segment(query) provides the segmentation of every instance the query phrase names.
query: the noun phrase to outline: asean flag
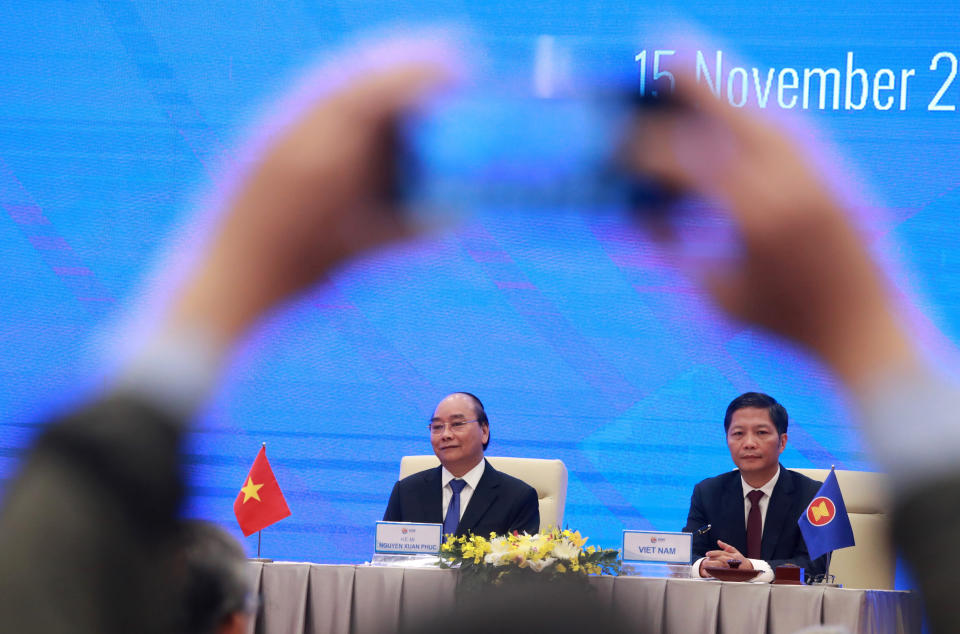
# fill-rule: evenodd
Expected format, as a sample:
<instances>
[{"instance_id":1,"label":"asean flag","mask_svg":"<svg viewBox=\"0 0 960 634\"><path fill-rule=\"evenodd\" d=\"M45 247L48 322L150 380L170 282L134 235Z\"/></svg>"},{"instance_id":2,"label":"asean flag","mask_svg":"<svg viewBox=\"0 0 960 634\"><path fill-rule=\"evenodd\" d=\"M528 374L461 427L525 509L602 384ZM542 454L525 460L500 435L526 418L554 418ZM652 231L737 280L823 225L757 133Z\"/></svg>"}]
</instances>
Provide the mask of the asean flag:
<instances>
[{"instance_id":1,"label":"asean flag","mask_svg":"<svg viewBox=\"0 0 960 634\"><path fill-rule=\"evenodd\" d=\"M290 511L270 466L265 454L265 447L261 447L234 504L235 516L245 537L291 515Z\"/></svg>"},{"instance_id":2,"label":"asean flag","mask_svg":"<svg viewBox=\"0 0 960 634\"><path fill-rule=\"evenodd\" d=\"M853 532L834 470L831 468L830 474L797 522L807 547L811 559L815 559L828 552L855 545Z\"/></svg>"}]
</instances>

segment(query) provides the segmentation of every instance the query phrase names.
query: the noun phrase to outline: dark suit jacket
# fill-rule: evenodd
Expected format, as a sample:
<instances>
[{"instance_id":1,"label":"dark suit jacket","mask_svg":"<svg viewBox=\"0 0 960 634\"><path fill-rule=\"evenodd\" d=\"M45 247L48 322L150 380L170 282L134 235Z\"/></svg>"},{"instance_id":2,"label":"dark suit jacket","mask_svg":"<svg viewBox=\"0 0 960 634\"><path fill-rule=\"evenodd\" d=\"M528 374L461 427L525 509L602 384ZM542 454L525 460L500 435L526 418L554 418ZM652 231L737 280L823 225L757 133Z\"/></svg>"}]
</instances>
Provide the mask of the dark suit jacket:
<instances>
[{"instance_id":1,"label":"dark suit jacket","mask_svg":"<svg viewBox=\"0 0 960 634\"><path fill-rule=\"evenodd\" d=\"M780 475L770 499L764 523L761 549L762 557L772 568L789 563L804 567L807 575L822 575L826 568L826 556L811 561L797 521L817 492L822 483L795 472L784 469L781 464ZM745 508L740 472L736 470L706 479L695 485L684 532L695 532L707 523L713 526L706 534L693 537L693 559L702 558L708 550L716 550L718 539L730 544L745 554L747 549L746 539Z\"/></svg>"},{"instance_id":2,"label":"dark suit jacket","mask_svg":"<svg viewBox=\"0 0 960 634\"><path fill-rule=\"evenodd\" d=\"M540 525L538 497L535 490L523 481L498 471L486 462L483 474L458 525L457 536L462 535L469 531L486 537L490 533L505 534L514 531L537 533ZM393 488L383 520L388 521L435 523L442 523L441 466L408 476L397 482Z\"/></svg>"}]
</instances>

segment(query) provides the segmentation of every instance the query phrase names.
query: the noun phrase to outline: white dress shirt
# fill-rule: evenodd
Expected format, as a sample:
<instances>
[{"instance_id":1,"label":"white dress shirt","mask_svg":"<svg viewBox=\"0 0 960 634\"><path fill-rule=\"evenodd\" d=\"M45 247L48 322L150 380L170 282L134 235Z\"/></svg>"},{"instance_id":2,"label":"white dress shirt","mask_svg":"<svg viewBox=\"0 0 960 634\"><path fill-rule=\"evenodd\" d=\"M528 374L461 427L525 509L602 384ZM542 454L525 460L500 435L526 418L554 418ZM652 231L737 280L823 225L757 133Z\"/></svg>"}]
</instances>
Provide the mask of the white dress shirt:
<instances>
[{"instance_id":1,"label":"white dress shirt","mask_svg":"<svg viewBox=\"0 0 960 634\"><path fill-rule=\"evenodd\" d=\"M759 488L765 495L758 501L761 517L761 535L770 499L779 477L780 471L779 465L777 472L769 481ZM749 558L753 568L763 571L753 580L759 582L771 582L774 578L774 574L769 564L765 560ZM744 526L747 526L751 504L746 496L756 488L749 485L741 474L741 480L744 503ZM700 564L706 558L700 558L691 566L691 576L700 578Z\"/></svg>"},{"instance_id":2,"label":"white dress shirt","mask_svg":"<svg viewBox=\"0 0 960 634\"><path fill-rule=\"evenodd\" d=\"M478 464L460 478L466 482L466 484L460 494L460 517L462 520L463 515L482 476L485 468L485 460L482 458ZM442 486L442 517L446 518L448 508L453 496L452 488L449 485L450 481L457 478L444 467L441 468Z\"/></svg>"}]
</instances>

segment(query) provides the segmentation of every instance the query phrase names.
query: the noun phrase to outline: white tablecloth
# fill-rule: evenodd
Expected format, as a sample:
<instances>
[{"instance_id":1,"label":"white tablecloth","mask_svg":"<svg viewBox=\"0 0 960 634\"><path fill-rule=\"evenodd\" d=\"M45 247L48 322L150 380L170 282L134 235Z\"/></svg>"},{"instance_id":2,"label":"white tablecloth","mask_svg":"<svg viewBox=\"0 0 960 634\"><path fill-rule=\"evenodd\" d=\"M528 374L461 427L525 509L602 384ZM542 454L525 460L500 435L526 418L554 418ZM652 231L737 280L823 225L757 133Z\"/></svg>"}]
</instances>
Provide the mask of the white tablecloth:
<instances>
[{"instance_id":1,"label":"white tablecloth","mask_svg":"<svg viewBox=\"0 0 960 634\"><path fill-rule=\"evenodd\" d=\"M712 580L623 577L596 577L591 579L599 600L643 631L671 633L775 634L790 633L812 625L841 625L855 633L920 633L921 616L917 597L910 592L847 589L817 586L791 586L721 582ZM397 631L409 618L429 612L433 606L452 603L458 574L451 570L374 567L365 566L251 562L264 605L255 627L256 634L349 634L377 634Z\"/></svg>"}]
</instances>

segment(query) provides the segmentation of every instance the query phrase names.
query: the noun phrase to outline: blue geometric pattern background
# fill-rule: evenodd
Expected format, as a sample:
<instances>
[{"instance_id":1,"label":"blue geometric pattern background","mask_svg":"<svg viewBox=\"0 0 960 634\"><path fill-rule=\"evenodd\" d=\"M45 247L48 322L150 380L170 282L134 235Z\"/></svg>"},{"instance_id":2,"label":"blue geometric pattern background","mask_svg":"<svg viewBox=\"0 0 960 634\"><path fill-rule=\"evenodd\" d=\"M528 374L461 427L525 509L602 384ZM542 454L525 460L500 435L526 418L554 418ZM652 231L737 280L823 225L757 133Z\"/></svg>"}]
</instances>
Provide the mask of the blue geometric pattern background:
<instances>
[{"instance_id":1,"label":"blue geometric pattern background","mask_svg":"<svg viewBox=\"0 0 960 634\"><path fill-rule=\"evenodd\" d=\"M958 195L960 111L928 111L927 104L948 76L948 60L928 69L937 51L960 53L956 32L960 9L928 1L905 10L895 2L815 3L693 2L587 3L309 1L161 3L143 0L37 0L5 6L0 35L0 475L8 480L43 417L102 386L104 341L120 336L116 325L146 282L166 240L174 235L253 116L303 65L371 27L441 20L469 24L484 49L481 69L491 77L529 77L537 37L547 34L567 43L581 73L635 75L634 54L648 47L643 35L683 16L766 68L841 67L852 50L859 68L914 68L906 110L809 110L810 119L838 148L852 170L841 185L864 195L861 223L898 289L927 316L914 315L925 344L938 355L960 340L960 232ZM872 470L848 403L833 379L802 351L723 319L689 280L668 265L663 249L636 239L622 220L588 213L504 213L471 216L453 230L347 266L322 287L261 327L239 355L189 441L190 513L236 529L231 505L262 441L293 514L263 533L264 555L275 558L333 562L363 562L372 552L374 522L381 517L402 456L431 452L425 424L438 400L453 390L469 390L485 401L491 421L490 454L562 459L571 471L565 521L602 546L617 547L622 528L680 529L694 483L731 467L723 438L722 413L733 396L752 388L775 394L791 414L786 466ZM946 87L941 104L960 104L959 79Z\"/></svg>"}]
</instances>

